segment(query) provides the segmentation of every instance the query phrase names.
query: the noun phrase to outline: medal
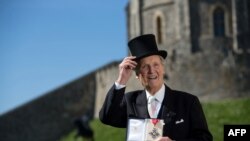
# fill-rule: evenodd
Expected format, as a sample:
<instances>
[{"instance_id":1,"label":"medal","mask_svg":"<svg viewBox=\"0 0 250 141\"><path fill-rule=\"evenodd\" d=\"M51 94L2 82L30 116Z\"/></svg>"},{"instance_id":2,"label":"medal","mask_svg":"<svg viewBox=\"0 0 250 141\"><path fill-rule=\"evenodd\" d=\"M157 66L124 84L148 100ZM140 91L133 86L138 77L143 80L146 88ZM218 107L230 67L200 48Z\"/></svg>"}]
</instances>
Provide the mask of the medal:
<instances>
[{"instance_id":1,"label":"medal","mask_svg":"<svg viewBox=\"0 0 250 141\"><path fill-rule=\"evenodd\" d=\"M155 128L156 124L161 120L157 119L151 119L151 123L152 122L154 126L152 131L150 133L149 131L149 136L150 134L152 138L155 139L160 136L160 135L156 127Z\"/></svg>"},{"instance_id":2,"label":"medal","mask_svg":"<svg viewBox=\"0 0 250 141\"><path fill-rule=\"evenodd\" d=\"M152 131L150 132L149 133L153 139L155 139L160 136L159 132L158 132L157 128L154 127Z\"/></svg>"}]
</instances>

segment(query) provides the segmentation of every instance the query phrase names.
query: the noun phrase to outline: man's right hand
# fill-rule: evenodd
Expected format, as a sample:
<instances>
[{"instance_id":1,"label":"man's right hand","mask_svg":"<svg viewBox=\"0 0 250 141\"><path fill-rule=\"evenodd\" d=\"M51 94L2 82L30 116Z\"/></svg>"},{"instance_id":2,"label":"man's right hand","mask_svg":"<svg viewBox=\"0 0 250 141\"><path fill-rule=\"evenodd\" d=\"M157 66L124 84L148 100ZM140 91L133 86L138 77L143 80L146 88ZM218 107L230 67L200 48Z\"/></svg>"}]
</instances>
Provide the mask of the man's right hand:
<instances>
[{"instance_id":1,"label":"man's right hand","mask_svg":"<svg viewBox=\"0 0 250 141\"><path fill-rule=\"evenodd\" d=\"M133 71L133 69L135 69L137 65L136 61L131 60L137 58L134 56L130 56L125 58L124 58L122 62L119 65L119 76L117 80L116 81L117 83L122 85L126 85L126 84L131 76Z\"/></svg>"}]
</instances>

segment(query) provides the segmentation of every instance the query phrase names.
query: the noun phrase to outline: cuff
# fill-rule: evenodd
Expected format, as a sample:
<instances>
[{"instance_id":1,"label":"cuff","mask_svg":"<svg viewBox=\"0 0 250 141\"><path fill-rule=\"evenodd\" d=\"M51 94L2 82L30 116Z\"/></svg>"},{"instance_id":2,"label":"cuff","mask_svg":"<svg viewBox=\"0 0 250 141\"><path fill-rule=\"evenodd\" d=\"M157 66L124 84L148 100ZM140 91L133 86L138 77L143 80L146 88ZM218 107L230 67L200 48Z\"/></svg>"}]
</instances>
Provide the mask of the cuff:
<instances>
[{"instance_id":1,"label":"cuff","mask_svg":"<svg viewBox=\"0 0 250 141\"><path fill-rule=\"evenodd\" d=\"M115 83L115 89L118 90L123 88L127 86L126 85L122 85L116 82Z\"/></svg>"}]
</instances>

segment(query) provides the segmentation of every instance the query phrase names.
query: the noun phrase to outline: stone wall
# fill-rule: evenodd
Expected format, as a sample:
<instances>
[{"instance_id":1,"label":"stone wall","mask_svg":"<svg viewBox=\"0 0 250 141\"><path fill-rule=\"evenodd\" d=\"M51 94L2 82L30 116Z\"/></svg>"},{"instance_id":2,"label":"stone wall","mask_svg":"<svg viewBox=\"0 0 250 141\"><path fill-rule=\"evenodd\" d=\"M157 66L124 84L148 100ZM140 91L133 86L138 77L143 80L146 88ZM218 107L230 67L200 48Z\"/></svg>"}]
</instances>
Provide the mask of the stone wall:
<instances>
[{"instance_id":1,"label":"stone wall","mask_svg":"<svg viewBox=\"0 0 250 141\"><path fill-rule=\"evenodd\" d=\"M0 117L0 140L7 141L54 141L59 139L60 137L73 130L74 127L73 122L74 119L83 115L84 114L89 116L93 119L96 87L95 73L91 73L74 81L53 91L46 94L39 98L24 105L5 114Z\"/></svg>"},{"instance_id":2,"label":"stone wall","mask_svg":"<svg viewBox=\"0 0 250 141\"><path fill-rule=\"evenodd\" d=\"M96 91L95 108L95 117L98 118L99 112L100 109L105 99L106 95L106 94L109 89L114 83L118 76L118 63L120 62L113 62L98 70L95 75L96 75L96 82L98 82L96 86Z\"/></svg>"},{"instance_id":3,"label":"stone wall","mask_svg":"<svg viewBox=\"0 0 250 141\"><path fill-rule=\"evenodd\" d=\"M210 50L213 52L199 52L189 57L185 56L179 56L175 61L171 63L171 68L167 69L167 73L169 77L166 83L172 88L188 92L193 94L199 96L199 98L205 98L208 100L221 99L219 98L231 97L236 94L237 90L235 84L238 82L234 79L237 75L237 70L235 70L236 66L235 65L235 61L232 54L230 52L227 56L223 53L217 50Z\"/></svg>"},{"instance_id":4,"label":"stone wall","mask_svg":"<svg viewBox=\"0 0 250 141\"><path fill-rule=\"evenodd\" d=\"M168 51L168 56L166 60L166 82L171 88L185 91L197 95L202 99L209 100L246 95L250 93L247 87L250 79L249 75L250 69L249 52L245 49L242 53L234 52L233 47L235 43L240 48L249 48L249 40L246 39L249 37L249 22L250 17L242 13L249 13L249 8L247 7L250 2L246 0L191 0L186 1L178 0L173 1L169 0L154 1L146 0L142 0L142 24L143 34L152 33L156 33L155 17L161 17L162 21L163 43L158 45L160 49L164 49ZM213 26L213 11L218 7L223 9L225 13L225 37L214 37ZM233 33L233 19L235 19L232 8L236 11L236 25L237 29ZM237 33L237 42L234 37ZM232 6L234 1L236 6Z\"/></svg>"}]
</instances>

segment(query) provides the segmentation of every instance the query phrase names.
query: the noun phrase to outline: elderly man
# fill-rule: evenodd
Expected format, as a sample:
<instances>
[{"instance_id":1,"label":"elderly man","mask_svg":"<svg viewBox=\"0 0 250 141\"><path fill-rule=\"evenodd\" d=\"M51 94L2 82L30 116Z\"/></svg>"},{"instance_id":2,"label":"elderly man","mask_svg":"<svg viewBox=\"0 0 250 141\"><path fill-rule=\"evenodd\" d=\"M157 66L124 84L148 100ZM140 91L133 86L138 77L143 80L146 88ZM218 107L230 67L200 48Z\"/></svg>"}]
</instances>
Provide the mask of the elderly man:
<instances>
[{"instance_id":1,"label":"elderly man","mask_svg":"<svg viewBox=\"0 0 250 141\"><path fill-rule=\"evenodd\" d=\"M212 141L212 136L208 129L206 121L200 102L196 96L183 92L170 89L164 82L164 76L165 72L164 67L164 60L167 56L167 52L163 50L158 50L154 35L148 34L133 38L128 44L132 56L127 57L119 64L119 75L114 85L112 86L107 95L102 108L99 114L100 120L105 124L113 126L126 128L129 117L135 117L147 119L152 118L163 119L165 124L163 128L163 136L157 139L160 141L183 140L190 141ZM145 89L130 92L125 94L126 85L132 73L134 69L138 79ZM152 109L152 101L150 100L153 96L154 102L154 109Z\"/></svg>"}]
</instances>

